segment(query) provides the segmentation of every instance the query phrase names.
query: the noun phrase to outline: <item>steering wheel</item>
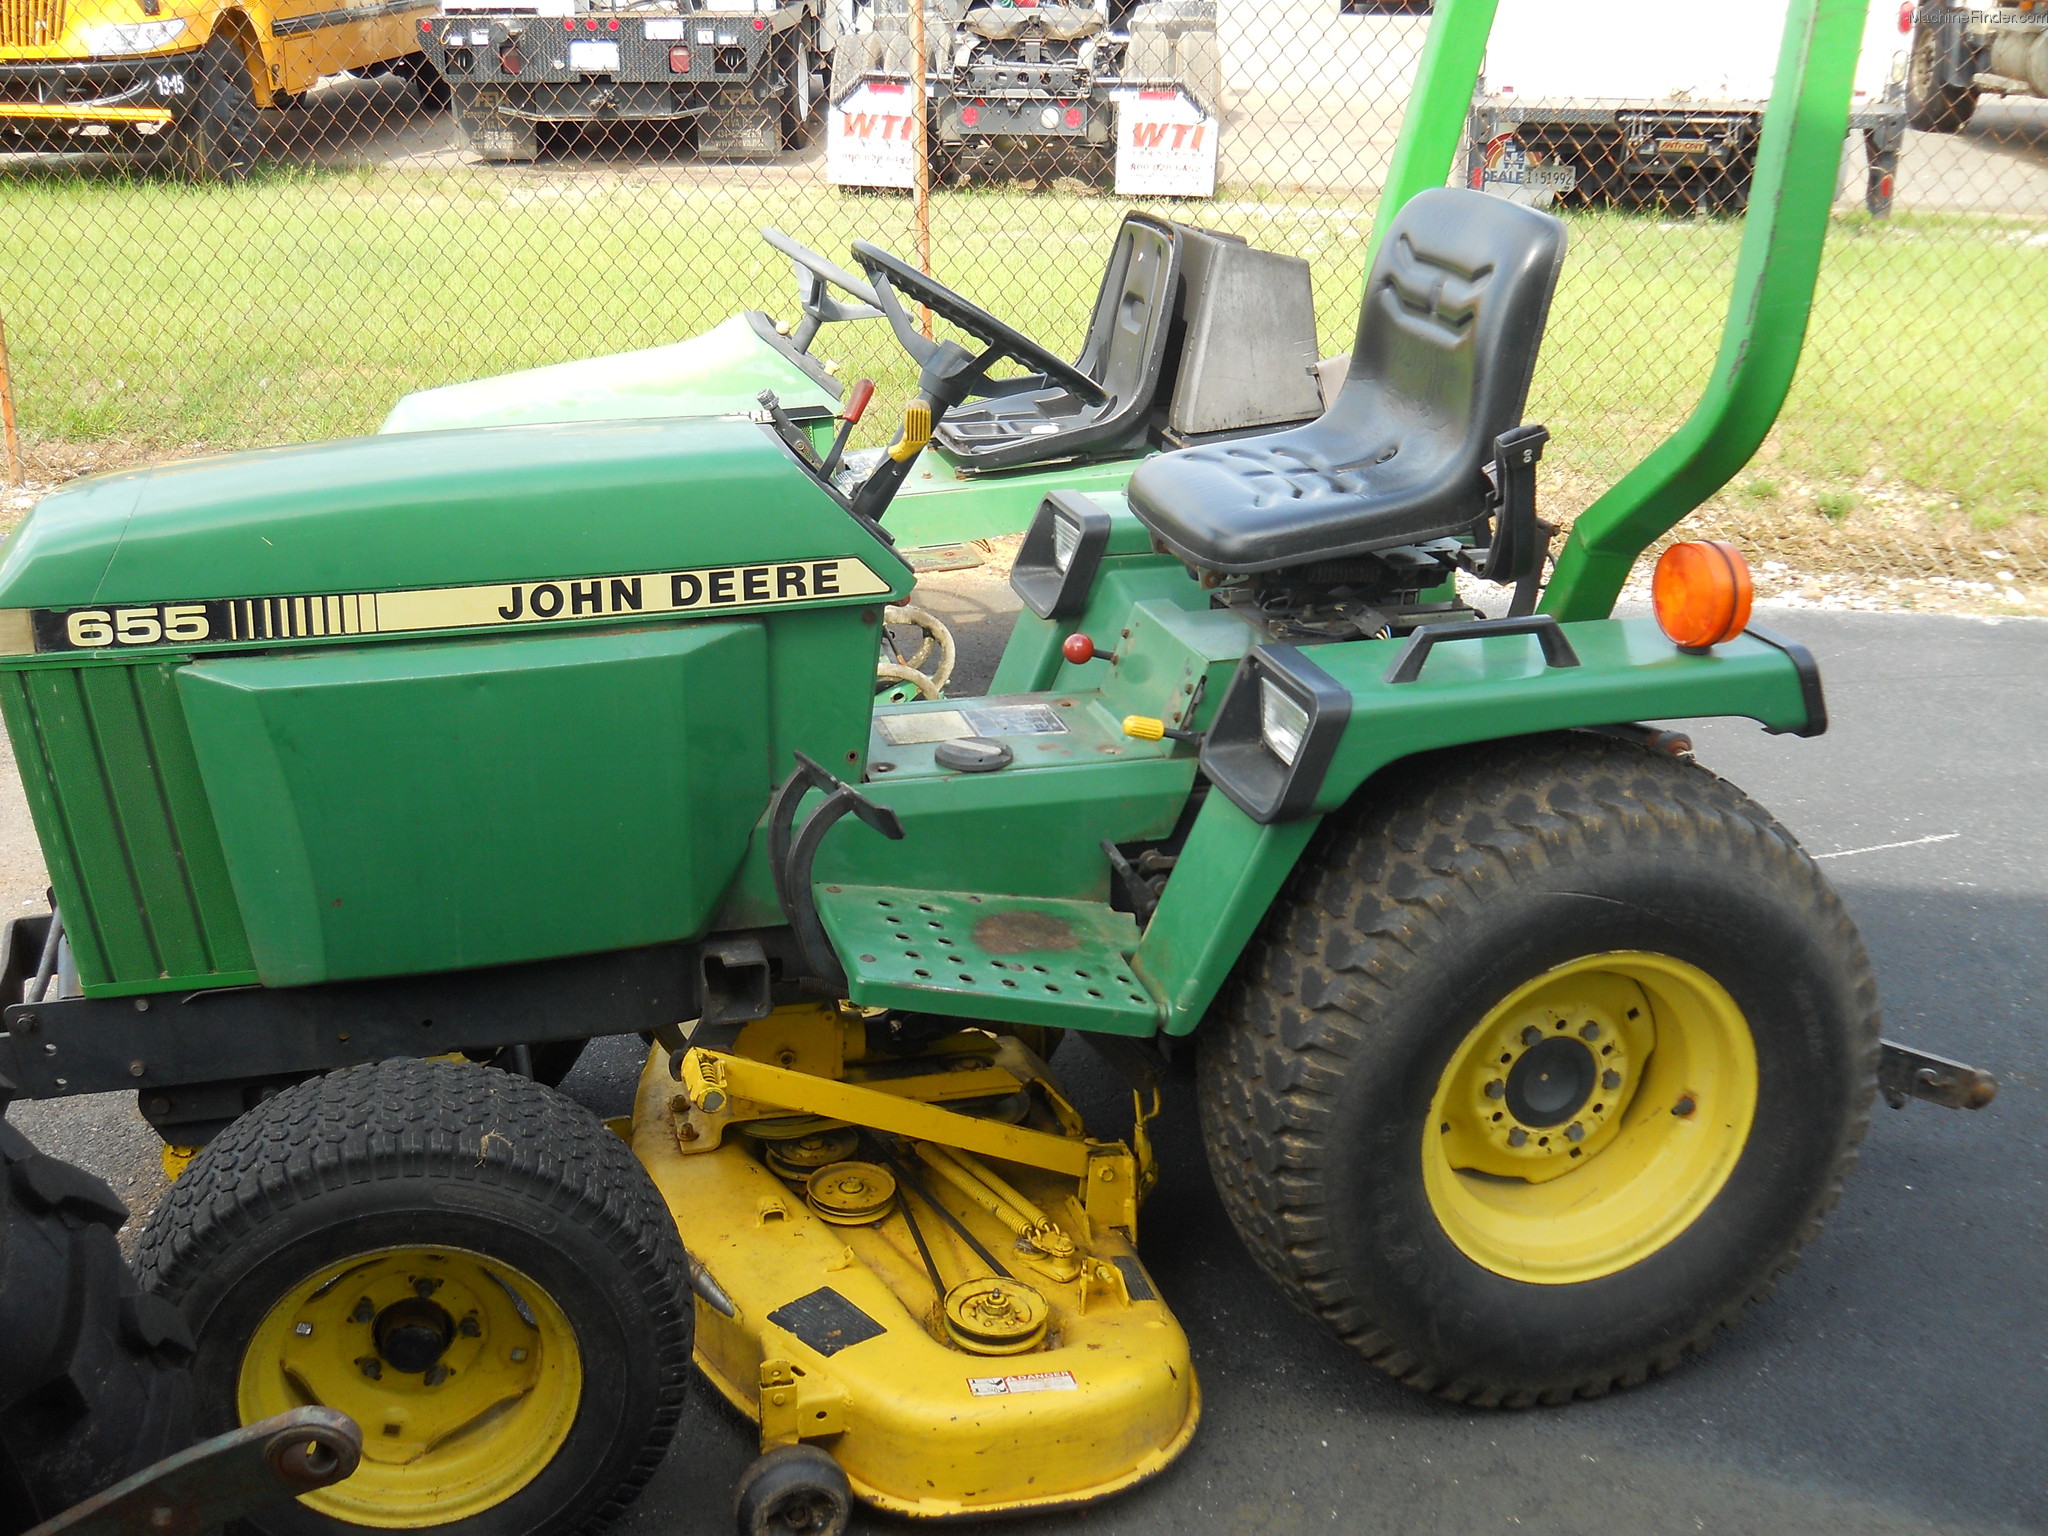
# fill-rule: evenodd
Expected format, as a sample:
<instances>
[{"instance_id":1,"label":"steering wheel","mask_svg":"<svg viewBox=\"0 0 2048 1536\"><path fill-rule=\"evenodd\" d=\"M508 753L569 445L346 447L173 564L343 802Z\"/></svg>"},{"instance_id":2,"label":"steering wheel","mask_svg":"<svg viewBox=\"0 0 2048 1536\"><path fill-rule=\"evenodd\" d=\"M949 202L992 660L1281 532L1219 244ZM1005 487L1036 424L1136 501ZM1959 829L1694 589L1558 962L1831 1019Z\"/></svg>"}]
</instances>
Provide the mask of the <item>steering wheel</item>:
<instances>
[{"instance_id":1,"label":"steering wheel","mask_svg":"<svg viewBox=\"0 0 2048 1536\"><path fill-rule=\"evenodd\" d=\"M824 324L885 317L872 285L772 227L763 227L760 232L767 245L792 260L797 270L800 308L804 318L790 336L798 352L806 353ZM833 294L833 288L851 297L850 301Z\"/></svg>"},{"instance_id":2,"label":"steering wheel","mask_svg":"<svg viewBox=\"0 0 2048 1536\"><path fill-rule=\"evenodd\" d=\"M874 297L900 343L920 364L928 362L939 344L919 333L895 295L899 290L987 346L986 361L1007 358L1071 391L1089 406L1105 403L1107 391L1077 368L926 274L868 242L855 240L852 250L857 261L874 279Z\"/></svg>"},{"instance_id":3,"label":"steering wheel","mask_svg":"<svg viewBox=\"0 0 2048 1536\"><path fill-rule=\"evenodd\" d=\"M880 312L879 299L869 283L788 236L773 226L763 226L760 231L763 240L773 249L784 255L826 284L837 288L876 312Z\"/></svg>"}]
</instances>

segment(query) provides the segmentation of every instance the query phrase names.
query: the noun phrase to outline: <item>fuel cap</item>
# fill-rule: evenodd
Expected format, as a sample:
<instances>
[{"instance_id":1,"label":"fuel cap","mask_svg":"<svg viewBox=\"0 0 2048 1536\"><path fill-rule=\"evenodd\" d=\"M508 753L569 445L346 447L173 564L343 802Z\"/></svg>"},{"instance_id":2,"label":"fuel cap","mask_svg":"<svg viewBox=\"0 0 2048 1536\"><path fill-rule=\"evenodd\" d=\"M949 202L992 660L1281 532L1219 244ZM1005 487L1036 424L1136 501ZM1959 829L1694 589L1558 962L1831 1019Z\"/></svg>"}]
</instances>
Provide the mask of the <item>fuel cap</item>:
<instances>
[{"instance_id":1,"label":"fuel cap","mask_svg":"<svg viewBox=\"0 0 2048 1536\"><path fill-rule=\"evenodd\" d=\"M1012 750L1004 742L984 737L964 737L941 742L935 748L934 759L941 766L964 772L990 772L1006 767L1014 760Z\"/></svg>"}]
</instances>

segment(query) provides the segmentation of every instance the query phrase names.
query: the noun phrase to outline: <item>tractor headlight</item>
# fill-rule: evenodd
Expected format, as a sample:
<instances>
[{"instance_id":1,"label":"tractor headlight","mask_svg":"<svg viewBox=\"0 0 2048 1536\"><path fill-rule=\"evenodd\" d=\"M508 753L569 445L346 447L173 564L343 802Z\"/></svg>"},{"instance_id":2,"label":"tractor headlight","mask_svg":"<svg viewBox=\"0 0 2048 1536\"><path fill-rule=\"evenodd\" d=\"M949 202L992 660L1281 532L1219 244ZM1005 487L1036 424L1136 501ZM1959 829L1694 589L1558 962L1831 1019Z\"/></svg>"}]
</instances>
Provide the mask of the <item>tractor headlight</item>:
<instances>
[{"instance_id":1,"label":"tractor headlight","mask_svg":"<svg viewBox=\"0 0 2048 1536\"><path fill-rule=\"evenodd\" d=\"M1070 569L1081 542L1081 527L1079 519L1056 510L1053 519L1054 566L1063 575Z\"/></svg>"},{"instance_id":2,"label":"tractor headlight","mask_svg":"<svg viewBox=\"0 0 2048 1536\"><path fill-rule=\"evenodd\" d=\"M90 55L96 57L120 56L153 52L168 46L185 33L188 23L183 19L172 18L145 22L101 25L81 28L80 35Z\"/></svg>"},{"instance_id":3,"label":"tractor headlight","mask_svg":"<svg viewBox=\"0 0 2048 1536\"><path fill-rule=\"evenodd\" d=\"M1285 692L1269 677L1262 676L1259 681L1260 724L1262 741L1281 762L1291 768L1296 764L1309 726L1309 711Z\"/></svg>"},{"instance_id":4,"label":"tractor headlight","mask_svg":"<svg viewBox=\"0 0 2048 1536\"><path fill-rule=\"evenodd\" d=\"M1111 514L1085 495L1064 491L1048 493L1026 534L1012 567L1011 585L1027 608L1041 618L1070 618L1082 613L1111 536Z\"/></svg>"},{"instance_id":5,"label":"tractor headlight","mask_svg":"<svg viewBox=\"0 0 2048 1536\"><path fill-rule=\"evenodd\" d=\"M1203 742L1200 766L1213 783L1254 821L1265 824L1295 819L1312 813L1352 710L1350 692L1299 649L1287 645L1257 645L1237 667Z\"/></svg>"}]
</instances>

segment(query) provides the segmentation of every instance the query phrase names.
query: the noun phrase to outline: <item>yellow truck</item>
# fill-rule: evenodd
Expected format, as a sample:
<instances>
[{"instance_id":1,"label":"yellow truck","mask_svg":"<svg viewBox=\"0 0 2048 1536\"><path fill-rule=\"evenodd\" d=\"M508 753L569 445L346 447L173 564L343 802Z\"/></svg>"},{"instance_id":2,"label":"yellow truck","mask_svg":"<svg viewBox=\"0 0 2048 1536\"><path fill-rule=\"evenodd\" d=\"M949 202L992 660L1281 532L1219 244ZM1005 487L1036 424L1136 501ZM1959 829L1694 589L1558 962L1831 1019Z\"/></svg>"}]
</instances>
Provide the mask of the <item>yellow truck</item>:
<instances>
[{"instance_id":1,"label":"yellow truck","mask_svg":"<svg viewBox=\"0 0 2048 1536\"><path fill-rule=\"evenodd\" d=\"M323 75L395 73L412 80L431 106L446 105L446 88L420 51L423 25L436 12L435 0L267 0L0 0L0 152L141 149L165 140L187 175L230 180L246 172L260 139L260 110L290 106Z\"/></svg>"}]
</instances>

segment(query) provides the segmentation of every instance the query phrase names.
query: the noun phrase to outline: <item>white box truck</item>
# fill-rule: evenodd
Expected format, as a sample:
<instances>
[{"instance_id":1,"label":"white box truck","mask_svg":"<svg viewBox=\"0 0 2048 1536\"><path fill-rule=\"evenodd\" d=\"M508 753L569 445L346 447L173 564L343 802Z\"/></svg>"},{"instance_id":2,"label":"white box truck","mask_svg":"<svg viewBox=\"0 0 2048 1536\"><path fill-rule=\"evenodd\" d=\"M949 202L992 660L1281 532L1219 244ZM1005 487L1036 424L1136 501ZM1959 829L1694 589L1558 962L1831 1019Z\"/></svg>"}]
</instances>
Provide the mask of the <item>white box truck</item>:
<instances>
[{"instance_id":1,"label":"white box truck","mask_svg":"<svg viewBox=\"0 0 2048 1536\"><path fill-rule=\"evenodd\" d=\"M1500 0L1472 111L1466 165L1470 185L1541 206L1598 204L1734 212L1746 207L1762 115L1768 99L1785 17L1785 0L1720 0L1712 6L1682 5L1670 0ZM1862 135L1866 206L1874 215L1888 213L1906 119L1904 79L1909 39L1900 33L1898 0L1874 0L1867 19L1850 118L1851 136Z\"/></svg>"}]
</instances>

